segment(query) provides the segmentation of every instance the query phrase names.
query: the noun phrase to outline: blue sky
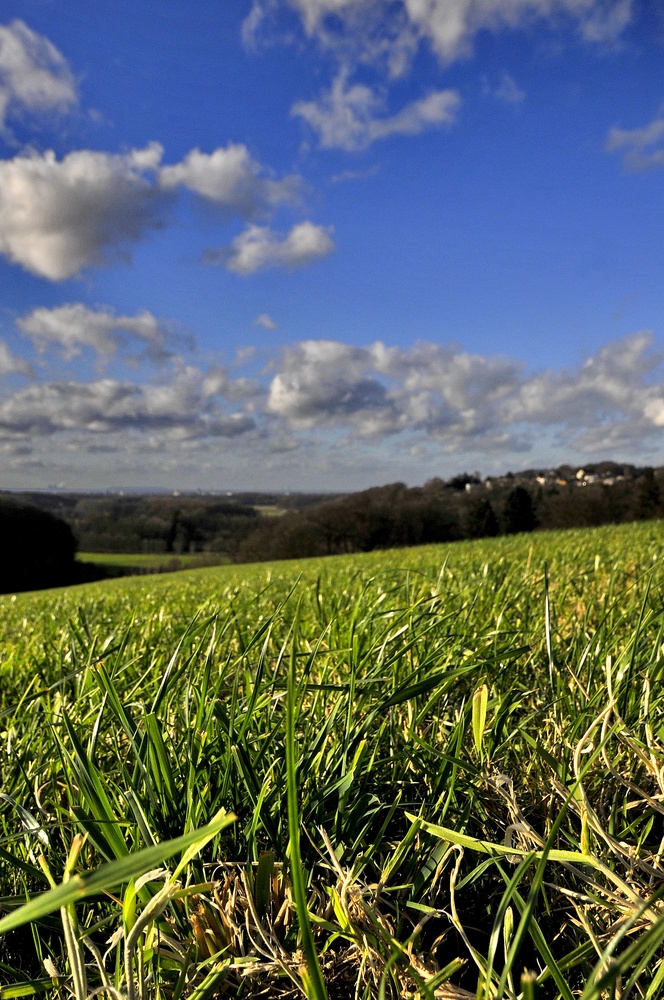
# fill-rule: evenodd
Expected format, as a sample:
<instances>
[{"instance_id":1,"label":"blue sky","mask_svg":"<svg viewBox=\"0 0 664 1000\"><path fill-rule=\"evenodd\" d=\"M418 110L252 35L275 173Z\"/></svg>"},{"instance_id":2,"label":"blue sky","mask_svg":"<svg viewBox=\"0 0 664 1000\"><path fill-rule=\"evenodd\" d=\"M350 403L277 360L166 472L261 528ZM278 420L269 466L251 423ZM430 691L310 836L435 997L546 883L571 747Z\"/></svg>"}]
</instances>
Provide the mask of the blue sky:
<instances>
[{"instance_id":1,"label":"blue sky","mask_svg":"<svg viewBox=\"0 0 664 1000\"><path fill-rule=\"evenodd\" d=\"M605 459L664 464L664 199L664 11L655 0L250 0L74 4L58 0L4 0L0 32L0 485L11 488L149 486L183 489L351 489L400 479L412 484L469 469L490 472Z\"/></svg>"}]
</instances>

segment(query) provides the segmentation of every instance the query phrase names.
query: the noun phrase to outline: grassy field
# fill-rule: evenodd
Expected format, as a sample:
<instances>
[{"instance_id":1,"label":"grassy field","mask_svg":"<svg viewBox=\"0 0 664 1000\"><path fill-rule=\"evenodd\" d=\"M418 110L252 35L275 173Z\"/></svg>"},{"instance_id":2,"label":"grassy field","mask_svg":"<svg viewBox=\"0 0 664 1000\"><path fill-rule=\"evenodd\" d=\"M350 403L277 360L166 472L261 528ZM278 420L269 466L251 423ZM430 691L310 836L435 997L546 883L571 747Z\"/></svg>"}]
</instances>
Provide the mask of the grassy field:
<instances>
[{"instance_id":1,"label":"grassy field","mask_svg":"<svg viewBox=\"0 0 664 1000\"><path fill-rule=\"evenodd\" d=\"M224 553L195 553L179 554L157 553L97 553L79 552L76 557L78 561L104 567L113 575L115 570L120 575L160 572L168 572L226 564L230 561Z\"/></svg>"},{"instance_id":2,"label":"grassy field","mask_svg":"<svg viewBox=\"0 0 664 1000\"><path fill-rule=\"evenodd\" d=\"M188 571L173 576L132 578L0 599L0 735L2 778L0 806L0 998L31 995L203 1000L207 997L451 998L660 997L664 980L664 685L664 523L631 525L318 560Z\"/></svg>"}]
</instances>

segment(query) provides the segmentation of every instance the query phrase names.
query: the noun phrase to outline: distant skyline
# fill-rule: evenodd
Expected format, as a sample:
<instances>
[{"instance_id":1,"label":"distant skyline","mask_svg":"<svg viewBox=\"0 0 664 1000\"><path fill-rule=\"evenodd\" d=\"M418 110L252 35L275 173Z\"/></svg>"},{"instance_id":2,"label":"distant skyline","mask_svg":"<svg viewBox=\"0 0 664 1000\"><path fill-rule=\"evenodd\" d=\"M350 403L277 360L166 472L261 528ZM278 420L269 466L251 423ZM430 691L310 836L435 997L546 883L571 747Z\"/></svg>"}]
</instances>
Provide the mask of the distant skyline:
<instances>
[{"instance_id":1,"label":"distant skyline","mask_svg":"<svg viewBox=\"0 0 664 1000\"><path fill-rule=\"evenodd\" d=\"M664 8L653 0L257 0L73 4L60 0L5 0L0 27L0 489L145 487L168 489L342 491L398 480L412 484L473 469L483 474L601 460L664 465Z\"/></svg>"}]
</instances>

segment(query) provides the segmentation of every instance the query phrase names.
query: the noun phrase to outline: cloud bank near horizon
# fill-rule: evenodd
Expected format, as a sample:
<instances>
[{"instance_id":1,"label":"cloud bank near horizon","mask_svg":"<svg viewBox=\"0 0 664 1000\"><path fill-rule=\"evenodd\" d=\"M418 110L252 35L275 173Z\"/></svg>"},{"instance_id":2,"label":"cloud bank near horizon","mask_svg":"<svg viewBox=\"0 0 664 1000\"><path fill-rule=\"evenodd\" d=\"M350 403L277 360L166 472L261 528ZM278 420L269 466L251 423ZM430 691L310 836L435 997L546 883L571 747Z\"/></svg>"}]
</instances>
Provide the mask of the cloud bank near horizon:
<instances>
[{"instance_id":1,"label":"cloud bank near horizon","mask_svg":"<svg viewBox=\"0 0 664 1000\"><path fill-rule=\"evenodd\" d=\"M169 325L146 311L119 317L106 307L92 310L77 302L63 307L37 309L15 321L27 345L22 358L0 340L0 374L5 381L0 401L0 444L20 469L41 447L53 455L73 447L92 456L102 447L127 455L151 454L155 467L183 473L192 452L242 440L247 461L264 453L287 453L296 467L298 450L304 463L314 447L320 467L339 461L335 453L344 442L379 450L389 440L413 451L420 445L457 466L497 460L523 462L543 435L551 439L561 462L574 455L600 457L610 452L633 456L645 452L664 427L664 357L655 351L653 335L645 330L607 344L573 370L527 373L525 363L507 357L472 354L457 347L422 341L407 349L378 342L359 347L332 340L304 340L261 355L261 366L245 360L245 375L218 364L202 365L195 358L165 350ZM132 364L134 377L118 372L99 377L96 363ZM71 377L54 377L49 368L50 351L61 372L63 363L71 365Z\"/></svg>"}]
</instances>

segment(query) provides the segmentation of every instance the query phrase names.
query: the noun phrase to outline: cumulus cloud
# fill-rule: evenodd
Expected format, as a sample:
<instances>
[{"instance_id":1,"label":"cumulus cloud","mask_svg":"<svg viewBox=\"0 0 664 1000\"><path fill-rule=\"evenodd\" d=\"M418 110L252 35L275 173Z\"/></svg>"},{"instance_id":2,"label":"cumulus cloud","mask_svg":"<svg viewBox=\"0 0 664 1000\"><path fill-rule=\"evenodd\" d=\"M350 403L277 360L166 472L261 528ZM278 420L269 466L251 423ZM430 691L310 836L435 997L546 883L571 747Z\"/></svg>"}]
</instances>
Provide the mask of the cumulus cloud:
<instances>
[{"instance_id":1,"label":"cumulus cloud","mask_svg":"<svg viewBox=\"0 0 664 1000\"><path fill-rule=\"evenodd\" d=\"M405 431L421 431L444 440L451 449L461 440L481 439L484 444L495 437L497 401L514 389L520 382L520 367L502 359L471 355L451 347L422 343L408 350L387 347L379 341L367 348L352 347L333 341L305 341L286 350L282 363L270 386L267 408L295 428L311 430L316 427L347 426L363 437L390 435Z\"/></svg>"},{"instance_id":2,"label":"cumulus cloud","mask_svg":"<svg viewBox=\"0 0 664 1000\"><path fill-rule=\"evenodd\" d=\"M7 119L24 111L41 112L65 111L77 104L76 82L64 57L49 40L33 31L22 20L15 20L7 25L0 25L0 128L4 125Z\"/></svg>"},{"instance_id":3,"label":"cumulus cloud","mask_svg":"<svg viewBox=\"0 0 664 1000\"><path fill-rule=\"evenodd\" d=\"M657 351L650 332L640 332L607 344L570 370L529 372L522 363L509 358L467 352L455 346L425 341L403 348L376 342L362 347L333 340L307 340L289 345L272 359L257 379L234 377L221 365L204 371L175 358L150 381L106 378L33 381L20 389L6 381L0 394L0 441L40 448L45 457L74 442L77 454L93 448L144 449L160 456L162 470L185 449L191 456L235 440L238 447L297 453L297 445L313 446L324 466L343 434L344 450L352 445L381 447L386 456L400 448L427 447L427 454L495 456L528 451L543 439L555 443L561 461L577 453L607 456L620 451L635 457L662 441L664 430L664 352ZM93 342L61 338L47 313L46 321L33 327L54 336L46 342L72 354ZM0 375L31 374L29 366L0 344ZM112 350L116 329L109 326L94 341L94 350ZM119 323L139 319L145 314L115 318Z\"/></svg>"},{"instance_id":4,"label":"cumulus cloud","mask_svg":"<svg viewBox=\"0 0 664 1000\"><path fill-rule=\"evenodd\" d=\"M342 70L333 83L331 89L317 101L302 101L293 105L291 113L305 120L318 134L322 148L339 148L350 151L366 148L375 141L396 135L414 135L443 124L451 124L455 119L460 103L459 93L453 90L439 90L409 104L393 115L384 115L385 101L369 87L361 84L349 84L347 72Z\"/></svg>"},{"instance_id":5,"label":"cumulus cloud","mask_svg":"<svg viewBox=\"0 0 664 1000\"><path fill-rule=\"evenodd\" d=\"M419 44L425 40L444 64L470 54L475 36L482 30L496 31L519 28L538 18L555 23L564 17L576 23L583 37L590 42L607 43L615 41L631 20L633 0L255 0L245 23L244 38L254 38L269 28L271 12L287 6L299 13L306 34L317 39L324 47L334 49L346 60L386 61L392 76L404 72Z\"/></svg>"},{"instance_id":6,"label":"cumulus cloud","mask_svg":"<svg viewBox=\"0 0 664 1000\"><path fill-rule=\"evenodd\" d=\"M581 365L576 372L545 373L531 377L522 386L506 409L506 415L509 420L552 425L557 424L580 428L605 427L625 419L638 422L644 428L657 426L657 411L664 393L664 385L651 377L661 365L663 356L653 350L653 335L648 331L642 331L606 345Z\"/></svg>"},{"instance_id":7,"label":"cumulus cloud","mask_svg":"<svg viewBox=\"0 0 664 1000\"><path fill-rule=\"evenodd\" d=\"M236 437L252 429L255 424L254 418L244 411L228 412L220 405L217 392L204 391L205 376L195 368L184 367L167 382L143 384L112 379L100 379L90 382L67 381L36 384L5 397L0 403L0 434L36 437L75 432L102 435L120 432L145 434L163 432L175 439L202 437Z\"/></svg>"},{"instance_id":8,"label":"cumulus cloud","mask_svg":"<svg viewBox=\"0 0 664 1000\"><path fill-rule=\"evenodd\" d=\"M122 155L86 150L73 151L59 161L53 152L23 154L0 162L0 253L37 275L56 281L76 277L86 267L99 266L127 255L129 247L150 230L164 225L165 209L179 188L188 188L198 196L243 219L270 214L277 206L295 201L301 183L296 176L274 181L242 145L230 145L208 154L193 149L179 164L162 166L162 146L155 142ZM294 237L304 239L305 229Z\"/></svg>"},{"instance_id":9,"label":"cumulus cloud","mask_svg":"<svg viewBox=\"0 0 664 1000\"><path fill-rule=\"evenodd\" d=\"M307 429L349 422L362 424L368 417L374 421L378 414L385 416L390 409L386 388L372 372L372 351L328 340L308 340L286 349L279 371L271 381L267 406L268 411L281 417L296 428Z\"/></svg>"},{"instance_id":10,"label":"cumulus cloud","mask_svg":"<svg viewBox=\"0 0 664 1000\"><path fill-rule=\"evenodd\" d=\"M446 451L519 449L530 446L544 427L554 431L571 446L583 448L609 447L610 441L640 443L664 425L664 379L661 372L662 357L652 351L653 339L650 333L638 333L607 345L575 371L526 375L523 365L505 358L471 354L453 347L423 342L409 349L391 348L379 342L367 347L354 347L334 341L305 341L286 349L268 390L267 411L295 430L308 431L324 428L345 428L359 436L368 438L416 431L440 442Z\"/></svg>"},{"instance_id":11,"label":"cumulus cloud","mask_svg":"<svg viewBox=\"0 0 664 1000\"><path fill-rule=\"evenodd\" d=\"M635 171L664 166L664 115L661 114L645 126L629 129L624 129L617 127L611 128L608 134L605 147L608 152L621 152L623 156L623 163L628 170Z\"/></svg>"},{"instance_id":12,"label":"cumulus cloud","mask_svg":"<svg viewBox=\"0 0 664 1000\"><path fill-rule=\"evenodd\" d=\"M120 155L84 150L72 152L59 161L52 151L17 156L0 162L0 252L33 273L57 281L75 276L86 266L103 264L129 243L137 240L150 228L159 224L160 203L155 188L145 173L156 170L163 150L157 143Z\"/></svg>"},{"instance_id":13,"label":"cumulus cloud","mask_svg":"<svg viewBox=\"0 0 664 1000\"><path fill-rule=\"evenodd\" d=\"M243 276L250 275L263 268L276 267L299 268L307 265L332 253L335 247L330 228L315 224L309 221L304 221L295 225L285 237L264 226L251 225L234 239L229 248L208 253L208 260L223 260L227 269Z\"/></svg>"},{"instance_id":14,"label":"cumulus cloud","mask_svg":"<svg viewBox=\"0 0 664 1000\"><path fill-rule=\"evenodd\" d=\"M137 341L149 359L157 362L163 361L171 355L165 348L167 329L150 312L143 310L132 316L119 316L109 309L90 309L79 302L51 308L37 308L16 321L20 330L31 339L38 351L43 352L50 347L58 348L64 359L69 360L79 355L86 347L103 358L108 358L116 354L121 346Z\"/></svg>"},{"instance_id":15,"label":"cumulus cloud","mask_svg":"<svg viewBox=\"0 0 664 1000\"><path fill-rule=\"evenodd\" d=\"M231 143L208 154L197 149L191 150L179 164L162 167L159 172L159 182L163 189L172 190L177 187L185 187L203 198L244 217L249 218L270 212L281 204L295 202L301 189L301 179L295 175L279 180L266 176L265 168L252 158L245 145Z\"/></svg>"}]
</instances>

